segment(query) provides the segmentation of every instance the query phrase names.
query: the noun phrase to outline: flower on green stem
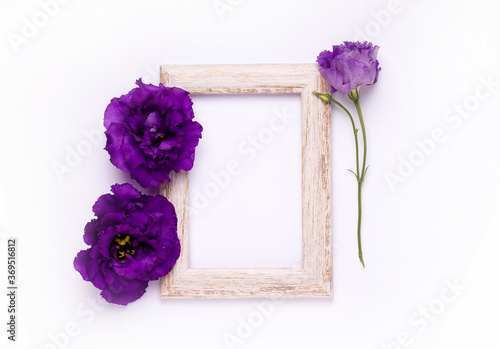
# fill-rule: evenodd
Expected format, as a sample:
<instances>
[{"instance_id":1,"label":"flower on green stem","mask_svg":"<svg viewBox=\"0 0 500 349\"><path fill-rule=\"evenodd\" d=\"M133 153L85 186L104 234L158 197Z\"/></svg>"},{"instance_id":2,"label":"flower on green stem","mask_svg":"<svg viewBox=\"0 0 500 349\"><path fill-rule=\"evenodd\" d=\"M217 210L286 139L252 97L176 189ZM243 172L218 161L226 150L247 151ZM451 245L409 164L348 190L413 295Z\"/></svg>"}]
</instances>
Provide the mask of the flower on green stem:
<instances>
[{"instance_id":1,"label":"flower on green stem","mask_svg":"<svg viewBox=\"0 0 500 349\"><path fill-rule=\"evenodd\" d=\"M365 126L359 100L360 95L359 90L361 86L371 85L377 82L378 76L380 70L379 63L376 58L379 47L368 42L346 42L340 45L334 45L332 51L325 50L319 54L317 61L320 66L319 72L327 83L331 85L331 94L324 94L315 91L312 93L326 103L332 103L340 107L349 117L351 122L355 140L356 158L356 172L350 170L356 177L358 184L358 221L357 228L358 250L358 257L364 268L364 263L361 242L361 221L362 215L361 190L368 167L366 165L367 143ZM337 91L348 96L354 103L358 115L363 142L362 155L361 159L358 138L358 129L350 112L339 102L330 96Z\"/></svg>"}]
</instances>

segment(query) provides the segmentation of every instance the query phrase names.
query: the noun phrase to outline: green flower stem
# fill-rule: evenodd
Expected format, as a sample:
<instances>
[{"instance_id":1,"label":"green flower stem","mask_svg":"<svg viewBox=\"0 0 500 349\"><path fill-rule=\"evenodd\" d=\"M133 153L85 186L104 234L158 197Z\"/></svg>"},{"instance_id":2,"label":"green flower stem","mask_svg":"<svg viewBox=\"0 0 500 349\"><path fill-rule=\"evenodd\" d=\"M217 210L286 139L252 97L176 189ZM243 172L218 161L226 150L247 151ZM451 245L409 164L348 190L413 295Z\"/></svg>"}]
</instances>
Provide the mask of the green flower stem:
<instances>
[{"instance_id":1,"label":"green flower stem","mask_svg":"<svg viewBox=\"0 0 500 349\"><path fill-rule=\"evenodd\" d=\"M361 200L361 190L362 182L358 181L358 224L357 229L358 249L358 256L360 261L363 266L364 268L365 266L362 254L361 235L361 221L362 217Z\"/></svg>"},{"instance_id":2,"label":"green flower stem","mask_svg":"<svg viewBox=\"0 0 500 349\"><path fill-rule=\"evenodd\" d=\"M346 112L349 117L352 124L353 131L355 140L356 158L356 176L359 180L359 154L358 147L359 149L358 142L358 138L357 136L358 130L356 127L354 120L352 116L349 112L341 103L337 101L332 99L332 102L340 107Z\"/></svg>"},{"instance_id":3,"label":"green flower stem","mask_svg":"<svg viewBox=\"0 0 500 349\"><path fill-rule=\"evenodd\" d=\"M349 111L339 102L333 99L330 94L321 94L315 91L311 92L316 96L323 100L324 102L329 103L333 103L340 107L348 116L350 119L352 126L355 140L356 156L356 171L355 175L358 181L359 179L359 160L358 141L357 132L358 134L358 129L357 129L353 118Z\"/></svg>"},{"instance_id":4,"label":"green flower stem","mask_svg":"<svg viewBox=\"0 0 500 349\"><path fill-rule=\"evenodd\" d=\"M356 177L358 184L358 223L357 228L358 250L358 256L363 267L365 266L362 254L361 235L362 205L361 197L362 187L368 167L366 167L366 157L367 151L366 132L363 117L359 102L359 90L355 89L349 94L349 98L354 102L359 118L363 137L363 159L360 173L359 158L359 146L357 134L359 130L357 129L353 118L349 111L339 102L333 99L330 94L321 94L315 91L312 93L326 103L333 103L340 107L349 117L352 125L355 140L356 156L356 173L350 170Z\"/></svg>"},{"instance_id":5,"label":"green flower stem","mask_svg":"<svg viewBox=\"0 0 500 349\"><path fill-rule=\"evenodd\" d=\"M358 247L358 254L361 264L365 267L362 254L361 235L361 221L362 215L361 194L362 184L364 181L367 169L366 166L367 144L365 127L361 109L359 103L359 99L355 99L354 102L359 118L362 132L364 148L363 146L363 160L361 172L361 177L358 177L358 225L357 229Z\"/></svg>"}]
</instances>

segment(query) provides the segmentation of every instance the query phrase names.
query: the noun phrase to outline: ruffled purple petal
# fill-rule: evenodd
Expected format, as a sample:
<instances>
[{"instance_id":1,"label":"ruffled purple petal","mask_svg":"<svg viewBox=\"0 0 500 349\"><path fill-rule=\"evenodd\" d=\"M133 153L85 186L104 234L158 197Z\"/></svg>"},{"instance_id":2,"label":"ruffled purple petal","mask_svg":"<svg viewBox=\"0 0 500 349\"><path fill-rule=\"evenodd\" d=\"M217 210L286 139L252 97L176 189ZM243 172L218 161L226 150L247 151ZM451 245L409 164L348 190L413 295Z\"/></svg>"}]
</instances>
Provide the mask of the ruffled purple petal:
<instances>
[{"instance_id":1,"label":"ruffled purple petal","mask_svg":"<svg viewBox=\"0 0 500 349\"><path fill-rule=\"evenodd\" d=\"M379 63L376 59L379 47L367 42L346 42L342 44L333 46L331 51L323 51L318 56L317 61L320 66L319 71L326 82L332 86L331 94L337 91L347 95L353 90L361 86L365 86L373 84L377 82L380 69Z\"/></svg>"},{"instance_id":2,"label":"ruffled purple petal","mask_svg":"<svg viewBox=\"0 0 500 349\"><path fill-rule=\"evenodd\" d=\"M128 117L130 113L130 109L121 102L119 98L113 98L108 106L105 111L104 116L104 127L109 128L112 123L121 124L125 122Z\"/></svg>"},{"instance_id":3,"label":"ruffled purple petal","mask_svg":"<svg viewBox=\"0 0 500 349\"><path fill-rule=\"evenodd\" d=\"M158 111L153 111L155 112L150 113L144 122L144 127L149 128L156 130L162 126L162 120L161 116Z\"/></svg>"},{"instance_id":4,"label":"ruffled purple petal","mask_svg":"<svg viewBox=\"0 0 500 349\"><path fill-rule=\"evenodd\" d=\"M143 208L143 212L154 218L158 220L166 221L176 227L177 219L175 209L172 203L165 197L161 195L156 195L151 197L145 204Z\"/></svg>"},{"instance_id":5,"label":"ruffled purple petal","mask_svg":"<svg viewBox=\"0 0 500 349\"><path fill-rule=\"evenodd\" d=\"M176 247L169 249L164 261L155 268L149 273L150 280L156 280L161 277L165 276L171 271L180 255L180 248Z\"/></svg>"},{"instance_id":6,"label":"ruffled purple petal","mask_svg":"<svg viewBox=\"0 0 500 349\"><path fill-rule=\"evenodd\" d=\"M106 285L103 275L100 268L101 257L97 250L97 247L94 246L89 249L80 251L77 255L74 260L74 267L81 275L84 280L92 282L93 285L99 289L105 289Z\"/></svg>"},{"instance_id":7,"label":"ruffled purple petal","mask_svg":"<svg viewBox=\"0 0 500 349\"><path fill-rule=\"evenodd\" d=\"M97 238L98 232L97 227L98 223L97 219L94 219L89 222L86 225L84 229L84 242L88 245L93 245L97 243Z\"/></svg>"},{"instance_id":8,"label":"ruffled purple petal","mask_svg":"<svg viewBox=\"0 0 500 349\"><path fill-rule=\"evenodd\" d=\"M105 121L107 142L106 149L110 155L110 160L115 166L128 173L143 187L156 187L166 180L170 179L168 175L171 171L190 170L193 166L195 148L198 144L203 129L199 123L193 121L194 114L192 106L193 104L188 92L182 89L174 87L156 86L137 80L138 87L117 99L113 99L105 115Z\"/></svg>"},{"instance_id":9,"label":"ruffled purple petal","mask_svg":"<svg viewBox=\"0 0 500 349\"><path fill-rule=\"evenodd\" d=\"M146 291L148 285L148 281L125 278L117 274L112 269L106 270L106 286L101 293L101 294L108 302L120 305L126 305L140 298Z\"/></svg>"},{"instance_id":10,"label":"ruffled purple petal","mask_svg":"<svg viewBox=\"0 0 500 349\"><path fill-rule=\"evenodd\" d=\"M331 68L331 61L332 61L334 57L333 53L327 50L325 50L320 53L317 58L317 63L322 67L325 69L327 69Z\"/></svg>"},{"instance_id":11,"label":"ruffled purple petal","mask_svg":"<svg viewBox=\"0 0 500 349\"><path fill-rule=\"evenodd\" d=\"M157 262L154 250L147 254L146 254L140 258L135 258L131 256L127 256L127 261L122 263L116 260L112 262L112 266L114 271L119 275L125 277L135 279L146 280L150 280L147 274L157 267Z\"/></svg>"},{"instance_id":12,"label":"ruffled purple petal","mask_svg":"<svg viewBox=\"0 0 500 349\"><path fill-rule=\"evenodd\" d=\"M142 198L142 194L135 188L129 183L123 184L116 184L111 186L111 192L114 194L116 201L121 203L120 207L128 206L129 203Z\"/></svg>"},{"instance_id":13,"label":"ruffled purple petal","mask_svg":"<svg viewBox=\"0 0 500 349\"><path fill-rule=\"evenodd\" d=\"M120 210L120 209L117 202L116 202L114 197L110 194L105 194L101 196L100 196L94 204L92 208L93 211L96 216L100 216L104 215L109 212L116 212Z\"/></svg>"},{"instance_id":14,"label":"ruffled purple petal","mask_svg":"<svg viewBox=\"0 0 500 349\"><path fill-rule=\"evenodd\" d=\"M136 180L143 187L148 188L157 187L162 184L166 180L170 180L168 173L170 171L164 170L155 170L148 167L144 165L140 165L131 172L131 177Z\"/></svg>"},{"instance_id":15,"label":"ruffled purple petal","mask_svg":"<svg viewBox=\"0 0 500 349\"><path fill-rule=\"evenodd\" d=\"M106 143L106 147L103 149L107 150L110 155L110 161L117 167L122 170L126 172L130 172L130 168L126 158L122 155L122 145L127 143L131 143L132 141L130 133L126 130L125 126L121 124L113 123L108 128L105 132L107 142Z\"/></svg>"},{"instance_id":16,"label":"ruffled purple petal","mask_svg":"<svg viewBox=\"0 0 500 349\"><path fill-rule=\"evenodd\" d=\"M132 288L131 287L118 290L108 288L102 291L101 294L104 299L110 303L114 303L115 304L124 306L141 298L145 293L148 285L148 281L142 281L142 283Z\"/></svg>"}]
</instances>

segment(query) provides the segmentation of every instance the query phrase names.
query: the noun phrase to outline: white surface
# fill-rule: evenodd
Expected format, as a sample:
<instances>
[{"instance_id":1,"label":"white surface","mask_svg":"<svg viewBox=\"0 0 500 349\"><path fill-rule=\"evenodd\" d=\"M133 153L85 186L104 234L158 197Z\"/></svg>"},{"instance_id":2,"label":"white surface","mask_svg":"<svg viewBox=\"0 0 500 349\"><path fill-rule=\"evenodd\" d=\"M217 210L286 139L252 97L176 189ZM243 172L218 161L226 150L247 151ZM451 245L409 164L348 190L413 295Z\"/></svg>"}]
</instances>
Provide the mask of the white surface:
<instances>
[{"instance_id":1,"label":"white surface","mask_svg":"<svg viewBox=\"0 0 500 349\"><path fill-rule=\"evenodd\" d=\"M196 151L196 165L190 173L190 266L195 268L284 267L302 267L301 213L302 209L301 172L302 168L301 147L300 94L275 96L265 95L193 96L195 116L204 128L202 141Z\"/></svg>"},{"instance_id":2,"label":"white surface","mask_svg":"<svg viewBox=\"0 0 500 349\"><path fill-rule=\"evenodd\" d=\"M226 339L238 340L234 348L314 347L381 348L399 339L404 346L392 344L389 348L466 348L499 345L498 329L498 239L500 147L499 133L500 86L496 85L488 97L480 79L500 81L497 8L492 1L400 1L399 7L388 0L354 2L310 1L226 1L234 5L221 19L210 1L121 1L69 1L55 10L44 26L14 52L7 35L21 33L24 18L34 19L42 9L37 1L0 3L0 68L2 119L0 190L1 237L19 237L19 342L7 344L5 331L0 337L1 348L55 348L53 338L69 349L118 346L125 348L168 346L179 348L227 348ZM110 164L98 132L94 144L85 143L84 132L98 129L110 98L131 90L137 77L156 83L159 64L216 63L257 63L314 62L318 53L343 40L354 39L358 30L366 31L369 39L381 46L379 57L382 68L378 84L362 90L362 104L368 130L370 167L364 188L363 242L367 267L364 271L357 260L355 230L356 220L355 181L345 168L353 168L353 141L348 119L335 108L333 117L334 235L334 296L332 300L292 300L265 306L246 300L159 300L158 282L152 282L145 297L127 307L89 305L99 293L90 283L85 283L71 265L76 252L85 247L82 240L83 226L92 217L91 204L114 183L130 179ZM398 167L412 156L420 164L391 190L386 173L398 174ZM69 159L73 169L58 179L52 167L55 162L65 163L69 150L87 151L81 159ZM418 159L417 145L433 135L440 141L427 155ZM472 110L465 119L447 111L465 103ZM66 343L61 331L78 325L77 334ZM6 298L0 296L0 320L6 322ZM280 263L293 263L293 246L281 257ZM5 265L0 267L0 285L6 280ZM465 290L447 285L456 278ZM420 315L430 306L437 315ZM0 256L5 256L5 242L2 238ZM475 93L483 99L473 105Z\"/></svg>"}]
</instances>

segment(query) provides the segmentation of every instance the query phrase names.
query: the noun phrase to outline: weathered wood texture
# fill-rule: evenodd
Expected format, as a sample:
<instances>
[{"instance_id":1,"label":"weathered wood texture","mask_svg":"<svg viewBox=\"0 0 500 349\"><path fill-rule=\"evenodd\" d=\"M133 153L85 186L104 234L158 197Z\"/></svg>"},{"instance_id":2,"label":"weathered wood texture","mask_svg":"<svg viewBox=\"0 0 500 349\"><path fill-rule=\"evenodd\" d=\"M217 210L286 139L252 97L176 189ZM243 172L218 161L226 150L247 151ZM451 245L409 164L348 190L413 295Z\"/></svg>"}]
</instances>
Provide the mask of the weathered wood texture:
<instances>
[{"instance_id":1,"label":"weathered wood texture","mask_svg":"<svg viewBox=\"0 0 500 349\"><path fill-rule=\"evenodd\" d=\"M330 89L319 73L316 64L259 64L257 65L177 65L161 67L161 82L166 86L180 87L194 94L271 93L301 93L302 149L302 259L303 263L302 268L225 268L221 269L207 268L193 269L189 267L189 223L188 200L189 180L187 172L171 173L172 182L161 185L160 192L170 200L176 209L178 220L178 232L182 247L180 257L172 271L161 282L161 297L166 298L178 297L225 298L326 297L332 297L331 211L331 197L332 180L331 171L331 107L312 95L312 91L327 93Z\"/></svg>"}]
</instances>

